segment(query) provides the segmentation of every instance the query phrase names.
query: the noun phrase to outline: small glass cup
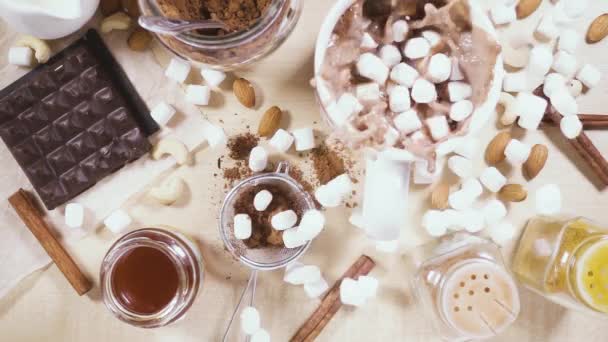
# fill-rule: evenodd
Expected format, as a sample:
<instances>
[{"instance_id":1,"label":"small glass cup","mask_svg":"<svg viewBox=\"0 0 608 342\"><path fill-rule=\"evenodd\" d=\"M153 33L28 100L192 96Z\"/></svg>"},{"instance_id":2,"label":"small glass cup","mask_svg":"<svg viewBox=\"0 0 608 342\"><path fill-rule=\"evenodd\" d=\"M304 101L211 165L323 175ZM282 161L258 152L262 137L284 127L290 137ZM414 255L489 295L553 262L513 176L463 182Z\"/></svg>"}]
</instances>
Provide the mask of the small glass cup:
<instances>
[{"instance_id":1,"label":"small glass cup","mask_svg":"<svg viewBox=\"0 0 608 342\"><path fill-rule=\"evenodd\" d=\"M153 328L165 326L174 322L183 317L195 300L203 280L203 260L199 249L190 239L177 232L154 228L146 228L133 231L123 236L112 245L103 260L100 273L102 295L104 303L109 310L119 319L134 326L144 328ZM141 247L153 248L167 255L176 269L179 281L176 293L172 300L161 310L152 314L143 314L135 312L123 305L113 287L113 278L115 267L119 261L131 251Z\"/></svg>"},{"instance_id":2,"label":"small glass cup","mask_svg":"<svg viewBox=\"0 0 608 342\"><path fill-rule=\"evenodd\" d=\"M190 61L197 65L224 70L231 70L245 66L257 61L275 51L291 34L299 18L301 11L301 0L273 0L261 18L251 27L245 30L220 36L201 35L195 32L189 32L181 33L176 36L162 35L156 35L160 42L170 51L182 58ZM157 4L156 0L139 0L139 5L142 15L149 16L159 16L163 15Z\"/></svg>"}]
</instances>

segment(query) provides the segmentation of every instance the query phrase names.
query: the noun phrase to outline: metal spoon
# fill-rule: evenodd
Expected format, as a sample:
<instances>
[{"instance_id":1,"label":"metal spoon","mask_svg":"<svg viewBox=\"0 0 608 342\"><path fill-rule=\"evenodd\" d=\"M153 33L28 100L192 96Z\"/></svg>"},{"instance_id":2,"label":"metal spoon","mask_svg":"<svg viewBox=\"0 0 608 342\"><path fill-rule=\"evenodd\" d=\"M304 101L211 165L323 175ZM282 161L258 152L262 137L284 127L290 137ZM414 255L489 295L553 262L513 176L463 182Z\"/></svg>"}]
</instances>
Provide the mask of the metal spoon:
<instances>
[{"instance_id":1,"label":"metal spoon","mask_svg":"<svg viewBox=\"0 0 608 342\"><path fill-rule=\"evenodd\" d=\"M191 31L201 29L227 29L226 25L220 22L211 20L202 20L190 21L174 19L170 19L162 16L141 16L138 21L140 26L149 31L160 34L173 35L177 35L183 32Z\"/></svg>"}]
</instances>

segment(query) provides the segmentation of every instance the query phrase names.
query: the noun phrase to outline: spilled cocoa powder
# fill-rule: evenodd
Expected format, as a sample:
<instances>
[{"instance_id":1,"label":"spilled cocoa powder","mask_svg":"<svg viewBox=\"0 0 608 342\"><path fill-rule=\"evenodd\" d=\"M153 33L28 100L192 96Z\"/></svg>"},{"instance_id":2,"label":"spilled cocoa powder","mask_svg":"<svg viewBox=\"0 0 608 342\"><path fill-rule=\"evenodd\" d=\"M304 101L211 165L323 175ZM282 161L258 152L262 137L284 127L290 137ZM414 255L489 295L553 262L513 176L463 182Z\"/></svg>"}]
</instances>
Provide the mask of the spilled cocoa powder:
<instances>
[{"instance_id":1,"label":"spilled cocoa powder","mask_svg":"<svg viewBox=\"0 0 608 342\"><path fill-rule=\"evenodd\" d=\"M245 133L230 138L227 145L229 150L229 157L235 160L247 160L252 149L258 145L259 141L259 137L250 133Z\"/></svg>"},{"instance_id":2,"label":"spilled cocoa powder","mask_svg":"<svg viewBox=\"0 0 608 342\"><path fill-rule=\"evenodd\" d=\"M312 150L311 157L316 176L321 185L326 184L334 178L346 172L346 169L344 161L338 154L338 153L326 145L324 144Z\"/></svg>"}]
</instances>

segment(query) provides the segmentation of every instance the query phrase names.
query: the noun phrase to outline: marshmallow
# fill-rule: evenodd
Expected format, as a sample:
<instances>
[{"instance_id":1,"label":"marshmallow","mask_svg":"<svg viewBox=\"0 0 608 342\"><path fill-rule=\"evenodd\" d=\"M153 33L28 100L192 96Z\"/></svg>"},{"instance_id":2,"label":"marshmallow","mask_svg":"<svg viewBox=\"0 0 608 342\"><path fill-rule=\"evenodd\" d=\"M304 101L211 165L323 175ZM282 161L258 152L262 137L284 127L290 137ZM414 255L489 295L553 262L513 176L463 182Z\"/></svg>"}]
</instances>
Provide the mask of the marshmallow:
<instances>
[{"instance_id":1,"label":"marshmallow","mask_svg":"<svg viewBox=\"0 0 608 342\"><path fill-rule=\"evenodd\" d=\"M528 74L525 70L521 70L516 72L506 74L503 80L503 91L508 92L520 92L527 91L531 88L529 80L530 78Z\"/></svg>"},{"instance_id":2,"label":"marshmallow","mask_svg":"<svg viewBox=\"0 0 608 342\"><path fill-rule=\"evenodd\" d=\"M445 54L440 53L432 56L429 63L427 75L430 80L435 83L441 83L448 80L450 78L452 65L451 59Z\"/></svg>"},{"instance_id":3,"label":"marshmallow","mask_svg":"<svg viewBox=\"0 0 608 342\"><path fill-rule=\"evenodd\" d=\"M310 240L307 240L298 227L292 228L283 231L282 238L285 247L289 249L296 248L300 247L306 244Z\"/></svg>"},{"instance_id":4,"label":"marshmallow","mask_svg":"<svg viewBox=\"0 0 608 342\"><path fill-rule=\"evenodd\" d=\"M425 122L431 134L432 138L436 141L438 141L446 137L450 133L450 129L446 117L442 115L428 118Z\"/></svg>"},{"instance_id":5,"label":"marshmallow","mask_svg":"<svg viewBox=\"0 0 608 342\"><path fill-rule=\"evenodd\" d=\"M288 132L282 129L278 129L269 142L270 146L281 152L287 152L292 145L294 141L294 137Z\"/></svg>"},{"instance_id":6,"label":"marshmallow","mask_svg":"<svg viewBox=\"0 0 608 342\"><path fill-rule=\"evenodd\" d=\"M392 27L393 37L393 41L399 43L400 43L406 40L409 29L409 27L408 23L404 20L398 20L393 23Z\"/></svg>"},{"instance_id":7,"label":"marshmallow","mask_svg":"<svg viewBox=\"0 0 608 342\"><path fill-rule=\"evenodd\" d=\"M398 249L399 245L399 241L397 240L392 240L390 241L376 241L375 243L375 247L377 251L385 253L395 253Z\"/></svg>"},{"instance_id":8,"label":"marshmallow","mask_svg":"<svg viewBox=\"0 0 608 342\"><path fill-rule=\"evenodd\" d=\"M318 236L324 228L325 222L325 217L323 213L318 210L307 210L303 215L299 227L300 232L306 240L311 240Z\"/></svg>"},{"instance_id":9,"label":"marshmallow","mask_svg":"<svg viewBox=\"0 0 608 342\"><path fill-rule=\"evenodd\" d=\"M405 134L409 134L418 130L422 128L422 123L419 117L417 112L412 109L407 111L396 116L393 120L395 127L401 132Z\"/></svg>"},{"instance_id":10,"label":"marshmallow","mask_svg":"<svg viewBox=\"0 0 608 342\"><path fill-rule=\"evenodd\" d=\"M298 219L297 214L292 210L288 210L275 214L271 219L271 224L274 229L280 231L288 229L294 227Z\"/></svg>"},{"instance_id":11,"label":"marshmallow","mask_svg":"<svg viewBox=\"0 0 608 342\"><path fill-rule=\"evenodd\" d=\"M265 330L264 329L260 329L254 333L251 337L250 341L248 342L270 342L271 340L269 333Z\"/></svg>"},{"instance_id":12,"label":"marshmallow","mask_svg":"<svg viewBox=\"0 0 608 342\"><path fill-rule=\"evenodd\" d=\"M356 86L355 92L356 96L359 101L370 102L375 102L380 100L382 95L378 83L367 83Z\"/></svg>"},{"instance_id":13,"label":"marshmallow","mask_svg":"<svg viewBox=\"0 0 608 342\"><path fill-rule=\"evenodd\" d=\"M352 191L353 185L352 181L348 175L349 174L341 174L330 181L325 185L327 186L337 193L342 197L349 195Z\"/></svg>"},{"instance_id":14,"label":"marshmallow","mask_svg":"<svg viewBox=\"0 0 608 342\"><path fill-rule=\"evenodd\" d=\"M322 295L329 290L329 285L325 279L324 278L320 278L320 279L314 282L306 283L303 285L306 294L310 299L318 298Z\"/></svg>"},{"instance_id":15,"label":"marshmallow","mask_svg":"<svg viewBox=\"0 0 608 342\"><path fill-rule=\"evenodd\" d=\"M176 111L172 106L163 101L155 106L152 110L150 114L156 123L160 126L165 126L171 119L175 115Z\"/></svg>"},{"instance_id":16,"label":"marshmallow","mask_svg":"<svg viewBox=\"0 0 608 342\"><path fill-rule=\"evenodd\" d=\"M507 215L507 210L505 206L501 201L495 199L491 199L482 209L482 211L485 221L490 225L497 223L503 219Z\"/></svg>"},{"instance_id":17,"label":"marshmallow","mask_svg":"<svg viewBox=\"0 0 608 342\"><path fill-rule=\"evenodd\" d=\"M561 210L561 192L558 186L554 184L550 184L544 186L537 190L535 200L535 204L537 212L542 215L553 215L558 214Z\"/></svg>"},{"instance_id":18,"label":"marshmallow","mask_svg":"<svg viewBox=\"0 0 608 342\"><path fill-rule=\"evenodd\" d=\"M466 226L464 218L463 211L456 210L452 209L448 209L443 212L443 217L447 225L449 230L453 231L457 231L464 230Z\"/></svg>"},{"instance_id":19,"label":"marshmallow","mask_svg":"<svg viewBox=\"0 0 608 342\"><path fill-rule=\"evenodd\" d=\"M517 95L515 102L515 107L514 111L520 113L520 117L518 121L519 126L528 130L534 130L538 129L546 110L548 104L545 99L529 93L522 92Z\"/></svg>"},{"instance_id":20,"label":"marshmallow","mask_svg":"<svg viewBox=\"0 0 608 342\"><path fill-rule=\"evenodd\" d=\"M540 76L544 77L549 71L553 63L553 55L552 51L549 47L542 45L538 45L531 49L529 63L526 69L531 75Z\"/></svg>"},{"instance_id":21,"label":"marshmallow","mask_svg":"<svg viewBox=\"0 0 608 342\"><path fill-rule=\"evenodd\" d=\"M448 202L451 208L458 210L464 210L470 208L473 204L476 198L473 194L468 191L462 188L461 190L451 193L448 198Z\"/></svg>"},{"instance_id":22,"label":"marshmallow","mask_svg":"<svg viewBox=\"0 0 608 342\"><path fill-rule=\"evenodd\" d=\"M390 77L391 80L401 85L411 88L420 75L416 69L409 65L405 63L399 63L391 70Z\"/></svg>"},{"instance_id":23,"label":"marshmallow","mask_svg":"<svg viewBox=\"0 0 608 342\"><path fill-rule=\"evenodd\" d=\"M186 101L193 104L201 106L205 106L209 104L211 92L209 86L192 85L188 85L186 89Z\"/></svg>"},{"instance_id":24,"label":"marshmallow","mask_svg":"<svg viewBox=\"0 0 608 342\"><path fill-rule=\"evenodd\" d=\"M314 133L312 128L303 128L292 131L292 134L295 140L295 147L296 151L304 151L312 149L315 147Z\"/></svg>"},{"instance_id":25,"label":"marshmallow","mask_svg":"<svg viewBox=\"0 0 608 342\"><path fill-rule=\"evenodd\" d=\"M422 37L426 39L429 43L431 47L434 47L438 45L441 41L441 36L438 32L430 30L426 30L428 31L424 31L421 33Z\"/></svg>"},{"instance_id":26,"label":"marshmallow","mask_svg":"<svg viewBox=\"0 0 608 342\"><path fill-rule=\"evenodd\" d=\"M472 102L468 100L463 100L453 104L450 109L450 118L455 121L459 122L464 120L470 116L473 112L474 106Z\"/></svg>"},{"instance_id":27,"label":"marshmallow","mask_svg":"<svg viewBox=\"0 0 608 342\"><path fill-rule=\"evenodd\" d=\"M252 231L252 222L250 217L246 214L237 214L234 218L234 234L237 239L243 240L247 239L251 237Z\"/></svg>"},{"instance_id":28,"label":"marshmallow","mask_svg":"<svg viewBox=\"0 0 608 342\"><path fill-rule=\"evenodd\" d=\"M571 54L565 51L559 51L555 56L554 61L552 66L555 71L561 74L566 78L572 78L576 74L578 63L575 57Z\"/></svg>"},{"instance_id":29,"label":"marshmallow","mask_svg":"<svg viewBox=\"0 0 608 342\"><path fill-rule=\"evenodd\" d=\"M353 115L357 115L363 108L357 97L349 93L344 93L338 100L337 102L327 107L327 111L333 123L339 126L344 126L350 119Z\"/></svg>"},{"instance_id":30,"label":"marshmallow","mask_svg":"<svg viewBox=\"0 0 608 342\"><path fill-rule=\"evenodd\" d=\"M401 53L397 47L391 44L385 45L380 49L379 56L384 63L387 67L391 68L400 63L402 59Z\"/></svg>"},{"instance_id":31,"label":"marshmallow","mask_svg":"<svg viewBox=\"0 0 608 342\"><path fill-rule=\"evenodd\" d=\"M424 215L422 219L422 226L424 227L428 234L434 237L439 237L445 235L447 231L447 226L446 222L443 218L441 212L436 210L428 210Z\"/></svg>"},{"instance_id":32,"label":"marshmallow","mask_svg":"<svg viewBox=\"0 0 608 342\"><path fill-rule=\"evenodd\" d=\"M582 94L583 88L582 82L578 81L580 80L570 80L566 85L571 95L576 98Z\"/></svg>"},{"instance_id":33,"label":"marshmallow","mask_svg":"<svg viewBox=\"0 0 608 342\"><path fill-rule=\"evenodd\" d=\"M562 118L560 124L560 128L564 136L569 139L576 139L581 133L583 128L583 124L577 115L572 115Z\"/></svg>"},{"instance_id":34,"label":"marshmallow","mask_svg":"<svg viewBox=\"0 0 608 342\"><path fill-rule=\"evenodd\" d=\"M472 88L468 83L458 81L448 82L448 92L451 102L456 102L464 100L470 98L472 94Z\"/></svg>"},{"instance_id":35,"label":"marshmallow","mask_svg":"<svg viewBox=\"0 0 608 342\"><path fill-rule=\"evenodd\" d=\"M575 98L571 94L569 89L564 86L558 89L552 94L551 98L551 103L557 112L564 116L576 115L578 112L578 104Z\"/></svg>"},{"instance_id":36,"label":"marshmallow","mask_svg":"<svg viewBox=\"0 0 608 342\"><path fill-rule=\"evenodd\" d=\"M437 97L436 89L434 84L422 78L418 78L415 82L412 89L411 96L413 100L417 103L427 104L435 101Z\"/></svg>"},{"instance_id":37,"label":"marshmallow","mask_svg":"<svg viewBox=\"0 0 608 342\"><path fill-rule=\"evenodd\" d=\"M500 172L499 170L494 167L488 167L484 169L480 177L480 181L486 188L492 192L496 193L506 184L507 180Z\"/></svg>"},{"instance_id":38,"label":"marshmallow","mask_svg":"<svg viewBox=\"0 0 608 342\"><path fill-rule=\"evenodd\" d=\"M516 228L513 224L506 222L502 222L491 226L488 229L488 233L490 237L493 241L499 245L503 246L504 245L515 237L516 233Z\"/></svg>"},{"instance_id":39,"label":"marshmallow","mask_svg":"<svg viewBox=\"0 0 608 342\"><path fill-rule=\"evenodd\" d=\"M226 75L223 71L211 69L201 69L200 73L203 78L208 86L212 88L218 88L221 83L226 79Z\"/></svg>"},{"instance_id":40,"label":"marshmallow","mask_svg":"<svg viewBox=\"0 0 608 342\"><path fill-rule=\"evenodd\" d=\"M165 72L165 76L179 83L184 83L190 73L191 67L189 63L180 59L176 58L172 58Z\"/></svg>"},{"instance_id":41,"label":"marshmallow","mask_svg":"<svg viewBox=\"0 0 608 342\"><path fill-rule=\"evenodd\" d=\"M510 6L503 4L498 4L490 9L490 16L495 25L504 25L513 22L517 19L517 15L515 10L515 6Z\"/></svg>"},{"instance_id":42,"label":"marshmallow","mask_svg":"<svg viewBox=\"0 0 608 342\"><path fill-rule=\"evenodd\" d=\"M28 67L32 66L34 54L31 48L27 47L10 47L8 55L8 62L13 65Z\"/></svg>"},{"instance_id":43,"label":"marshmallow","mask_svg":"<svg viewBox=\"0 0 608 342\"><path fill-rule=\"evenodd\" d=\"M465 230L471 233L475 233L479 232L484 229L485 225L484 217L479 211L470 209L464 211L460 213L460 219L461 223L460 224L464 226Z\"/></svg>"},{"instance_id":44,"label":"marshmallow","mask_svg":"<svg viewBox=\"0 0 608 342\"><path fill-rule=\"evenodd\" d=\"M340 298L341 302L345 305L360 306L364 304L366 298L365 295L361 289L358 282L350 278L345 278L341 281L340 288Z\"/></svg>"},{"instance_id":45,"label":"marshmallow","mask_svg":"<svg viewBox=\"0 0 608 342\"><path fill-rule=\"evenodd\" d=\"M566 80L562 74L556 73L551 73L546 76L543 87L543 91L546 96L550 98L557 90L565 86Z\"/></svg>"},{"instance_id":46,"label":"marshmallow","mask_svg":"<svg viewBox=\"0 0 608 342\"><path fill-rule=\"evenodd\" d=\"M81 228L83 224L84 220L84 208L81 204L77 203L68 203L65 208L65 224L70 228Z\"/></svg>"},{"instance_id":47,"label":"marshmallow","mask_svg":"<svg viewBox=\"0 0 608 342\"><path fill-rule=\"evenodd\" d=\"M240 316L241 326L242 331L247 335L251 335L257 332L260 328L261 319L258 310L253 307L249 306L244 308L241 312Z\"/></svg>"},{"instance_id":48,"label":"marshmallow","mask_svg":"<svg viewBox=\"0 0 608 342\"><path fill-rule=\"evenodd\" d=\"M576 78L584 84L589 89L593 88L598 85L601 79L601 72L595 67L586 63L577 73Z\"/></svg>"},{"instance_id":49,"label":"marshmallow","mask_svg":"<svg viewBox=\"0 0 608 342\"><path fill-rule=\"evenodd\" d=\"M479 149L479 139L474 137L470 136L463 139L461 143L456 146L454 150L455 153L464 157L472 160L475 156Z\"/></svg>"},{"instance_id":50,"label":"marshmallow","mask_svg":"<svg viewBox=\"0 0 608 342\"><path fill-rule=\"evenodd\" d=\"M575 54L577 48L580 40L580 36L575 30L571 29L567 29L561 32L559 39L558 46L558 50L564 51L571 54Z\"/></svg>"},{"instance_id":51,"label":"marshmallow","mask_svg":"<svg viewBox=\"0 0 608 342\"><path fill-rule=\"evenodd\" d=\"M227 140L226 134L222 128L218 126L212 125L211 123L207 122L203 129L203 135L206 139L210 147L213 148L226 144Z\"/></svg>"},{"instance_id":52,"label":"marshmallow","mask_svg":"<svg viewBox=\"0 0 608 342\"><path fill-rule=\"evenodd\" d=\"M466 137L462 137L458 136L457 137L453 137L437 145L436 149L435 150L437 156L445 156L454 153L457 147L464 142L465 138Z\"/></svg>"},{"instance_id":53,"label":"marshmallow","mask_svg":"<svg viewBox=\"0 0 608 342\"><path fill-rule=\"evenodd\" d=\"M542 39L546 41L550 41L558 37L560 33L560 28L556 24L554 20L552 15L549 13L544 16L540 21L536 29L536 34Z\"/></svg>"},{"instance_id":54,"label":"marshmallow","mask_svg":"<svg viewBox=\"0 0 608 342\"><path fill-rule=\"evenodd\" d=\"M375 277L369 276L359 276L357 280L358 285L367 300L368 299L374 297L376 297L378 288L379 286L379 282Z\"/></svg>"},{"instance_id":55,"label":"marshmallow","mask_svg":"<svg viewBox=\"0 0 608 342\"><path fill-rule=\"evenodd\" d=\"M453 173L459 177L464 179L468 178L472 175L473 171L473 166L472 162L468 159L461 156L453 156L448 159L448 167Z\"/></svg>"},{"instance_id":56,"label":"marshmallow","mask_svg":"<svg viewBox=\"0 0 608 342\"><path fill-rule=\"evenodd\" d=\"M477 198L482 195L483 191L483 188L480 182L475 178L468 178L462 185L461 190L463 190L475 198Z\"/></svg>"},{"instance_id":57,"label":"marshmallow","mask_svg":"<svg viewBox=\"0 0 608 342\"><path fill-rule=\"evenodd\" d=\"M366 49L376 49L378 46L378 44L370 34L366 32L363 36L362 39L361 44L361 48Z\"/></svg>"},{"instance_id":58,"label":"marshmallow","mask_svg":"<svg viewBox=\"0 0 608 342\"><path fill-rule=\"evenodd\" d=\"M412 60L419 59L427 56L430 52L431 45L426 39L421 37L417 37L409 40L406 44L404 49L404 53L406 57Z\"/></svg>"},{"instance_id":59,"label":"marshmallow","mask_svg":"<svg viewBox=\"0 0 608 342\"><path fill-rule=\"evenodd\" d=\"M385 84L389 74L389 69L380 58L375 55L371 53L363 53L359 58L357 65L357 69L360 75L369 79L381 85Z\"/></svg>"},{"instance_id":60,"label":"marshmallow","mask_svg":"<svg viewBox=\"0 0 608 342\"><path fill-rule=\"evenodd\" d=\"M512 139L507 145L504 153L507 160L511 163L515 165L520 165L526 162L531 152L531 147L523 143L516 139Z\"/></svg>"},{"instance_id":61,"label":"marshmallow","mask_svg":"<svg viewBox=\"0 0 608 342\"><path fill-rule=\"evenodd\" d=\"M465 79L464 73L462 71L460 67L459 60L458 58L453 57L452 60L452 69L450 79L452 81L461 81Z\"/></svg>"},{"instance_id":62,"label":"marshmallow","mask_svg":"<svg viewBox=\"0 0 608 342\"><path fill-rule=\"evenodd\" d=\"M254 206L257 211L265 211L271 202L272 202L273 196L268 190L261 190L255 195L254 200Z\"/></svg>"},{"instance_id":63,"label":"marshmallow","mask_svg":"<svg viewBox=\"0 0 608 342\"><path fill-rule=\"evenodd\" d=\"M327 185L322 185L316 189L314 194L316 199L322 206L327 208L331 208L339 206L342 202L342 196L329 186Z\"/></svg>"},{"instance_id":64,"label":"marshmallow","mask_svg":"<svg viewBox=\"0 0 608 342\"><path fill-rule=\"evenodd\" d=\"M268 163L268 154L264 148L259 145L251 150L249 158L249 168L254 172L259 172L264 171Z\"/></svg>"},{"instance_id":65,"label":"marshmallow","mask_svg":"<svg viewBox=\"0 0 608 342\"><path fill-rule=\"evenodd\" d=\"M302 285L308 283L312 283L317 281L321 278L321 274L320 270L317 266L311 265L294 265L293 267L286 269L286 271L283 280L288 283L294 285Z\"/></svg>"},{"instance_id":66,"label":"marshmallow","mask_svg":"<svg viewBox=\"0 0 608 342\"><path fill-rule=\"evenodd\" d=\"M389 104L391 111L396 113L403 112L411 108L411 104L410 95L408 88L402 85L398 85L393 88L389 95Z\"/></svg>"},{"instance_id":67,"label":"marshmallow","mask_svg":"<svg viewBox=\"0 0 608 342\"><path fill-rule=\"evenodd\" d=\"M115 234L118 234L125 230L131 223L132 221L131 217L122 209L118 209L111 214L104 220L104 224L109 230Z\"/></svg>"}]
</instances>

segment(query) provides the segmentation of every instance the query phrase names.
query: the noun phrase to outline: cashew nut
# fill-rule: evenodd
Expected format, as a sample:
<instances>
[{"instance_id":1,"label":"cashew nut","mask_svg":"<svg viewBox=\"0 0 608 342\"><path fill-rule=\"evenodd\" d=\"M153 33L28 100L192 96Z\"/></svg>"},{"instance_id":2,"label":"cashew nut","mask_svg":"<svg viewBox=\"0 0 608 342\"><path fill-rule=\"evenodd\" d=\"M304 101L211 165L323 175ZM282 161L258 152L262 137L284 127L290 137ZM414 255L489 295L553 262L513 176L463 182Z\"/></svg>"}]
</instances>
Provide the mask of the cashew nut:
<instances>
[{"instance_id":1,"label":"cashew nut","mask_svg":"<svg viewBox=\"0 0 608 342\"><path fill-rule=\"evenodd\" d=\"M149 195L160 203L166 205L170 205L177 201L185 189L186 185L182 178L176 176L168 179L163 182L157 187L150 190Z\"/></svg>"},{"instance_id":2,"label":"cashew nut","mask_svg":"<svg viewBox=\"0 0 608 342\"><path fill-rule=\"evenodd\" d=\"M507 43L508 44L503 44L502 49L503 59L505 64L510 66L514 68L523 68L527 66L529 62L531 48L533 48L529 44L522 46L518 48L514 48L511 44Z\"/></svg>"},{"instance_id":3,"label":"cashew nut","mask_svg":"<svg viewBox=\"0 0 608 342\"><path fill-rule=\"evenodd\" d=\"M125 30L129 29L131 23L131 19L128 15L123 12L118 12L106 18L101 22L101 33L108 33L114 30Z\"/></svg>"},{"instance_id":4,"label":"cashew nut","mask_svg":"<svg viewBox=\"0 0 608 342\"><path fill-rule=\"evenodd\" d=\"M49 45L44 41L36 37L29 35L23 35L16 41L15 45L22 47L28 47L35 51L35 56L36 60L40 63L46 63L51 56L51 49Z\"/></svg>"},{"instance_id":5,"label":"cashew nut","mask_svg":"<svg viewBox=\"0 0 608 342\"><path fill-rule=\"evenodd\" d=\"M184 143L175 139L169 138L165 138L158 142L154 148L151 155L153 159L157 160L161 158L163 155L168 154L172 156L180 166L188 163L189 159L189 152L187 148Z\"/></svg>"},{"instance_id":6,"label":"cashew nut","mask_svg":"<svg viewBox=\"0 0 608 342\"><path fill-rule=\"evenodd\" d=\"M508 126L513 124L518 118L519 114L515 112L515 98L511 94L503 92L500 97L498 103L500 105L504 108L503 114L500 120L503 125Z\"/></svg>"},{"instance_id":7,"label":"cashew nut","mask_svg":"<svg viewBox=\"0 0 608 342\"><path fill-rule=\"evenodd\" d=\"M582 94L583 88L583 84L578 80L572 80L568 82L568 87L570 92L573 97L577 97Z\"/></svg>"}]
</instances>

